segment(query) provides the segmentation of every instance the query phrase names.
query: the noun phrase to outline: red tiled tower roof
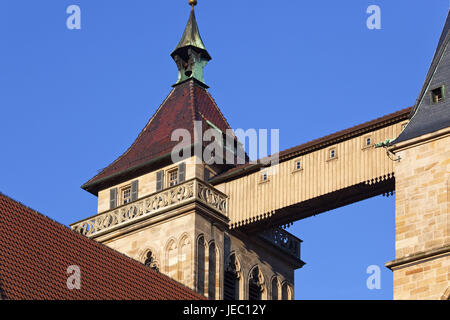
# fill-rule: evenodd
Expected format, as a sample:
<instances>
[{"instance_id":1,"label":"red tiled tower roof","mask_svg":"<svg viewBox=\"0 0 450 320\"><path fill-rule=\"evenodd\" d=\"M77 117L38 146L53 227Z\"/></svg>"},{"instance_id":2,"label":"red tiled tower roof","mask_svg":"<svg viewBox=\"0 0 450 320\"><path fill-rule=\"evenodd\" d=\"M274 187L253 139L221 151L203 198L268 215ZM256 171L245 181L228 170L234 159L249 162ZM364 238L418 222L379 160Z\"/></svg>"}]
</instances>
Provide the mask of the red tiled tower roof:
<instances>
[{"instance_id":1,"label":"red tiled tower roof","mask_svg":"<svg viewBox=\"0 0 450 320\"><path fill-rule=\"evenodd\" d=\"M117 299L124 300L159 299L157 300L205 299L203 297L175 281L118 252L81 235L0 193L0 237L1 241L0 256L0 299L29 300L112 300ZM81 289L68 290L67 285L68 276L67 268L73 265L79 266L81 273Z\"/></svg>"},{"instance_id":2,"label":"red tiled tower roof","mask_svg":"<svg viewBox=\"0 0 450 320\"><path fill-rule=\"evenodd\" d=\"M129 171L136 170L151 164L154 161L165 157L169 159L172 148L180 142L171 140L171 135L174 130L182 128L188 130L193 138L194 136L194 121L202 121L203 125L203 130L210 128L206 120L210 122L225 133L230 127L213 99L203 84L195 79L190 79L175 86L167 97L133 143L125 153L81 187L94 194L97 194L103 184L110 179L121 175L125 176Z\"/></svg>"}]
</instances>

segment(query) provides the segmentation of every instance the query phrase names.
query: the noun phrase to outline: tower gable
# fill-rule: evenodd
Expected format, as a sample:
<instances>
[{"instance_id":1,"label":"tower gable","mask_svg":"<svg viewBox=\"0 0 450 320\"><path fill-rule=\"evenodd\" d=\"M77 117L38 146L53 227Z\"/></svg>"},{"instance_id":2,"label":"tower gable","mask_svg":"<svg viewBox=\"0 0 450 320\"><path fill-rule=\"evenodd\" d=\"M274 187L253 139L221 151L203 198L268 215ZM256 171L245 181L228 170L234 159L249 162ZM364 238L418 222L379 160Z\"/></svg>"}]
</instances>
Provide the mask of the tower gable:
<instances>
[{"instance_id":1,"label":"tower gable","mask_svg":"<svg viewBox=\"0 0 450 320\"><path fill-rule=\"evenodd\" d=\"M393 143L397 143L408 140L446 128L450 122L450 97L449 93L450 87L450 50L449 46L450 32L450 13L448 16L432 62L421 91L417 100L416 105L410 116L410 121L404 130L400 135Z\"/></svg>"}]
</instances>

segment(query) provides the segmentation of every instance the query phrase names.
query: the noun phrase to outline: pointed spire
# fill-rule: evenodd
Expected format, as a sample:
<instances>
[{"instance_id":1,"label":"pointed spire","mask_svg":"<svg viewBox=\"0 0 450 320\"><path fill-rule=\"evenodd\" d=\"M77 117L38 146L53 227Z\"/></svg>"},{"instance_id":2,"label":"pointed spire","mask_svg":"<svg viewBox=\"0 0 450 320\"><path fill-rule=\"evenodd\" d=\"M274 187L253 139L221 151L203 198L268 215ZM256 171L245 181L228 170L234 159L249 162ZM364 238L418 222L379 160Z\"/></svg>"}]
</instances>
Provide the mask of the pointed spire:
<instances>
[{"instance_id":1,"label":"pointed spire","mask_svg":"<svg viewBox=\"0 0 450 320\"><path fill-rule=\"evenodd\" d=\"M211 59L211 57L207 51L201 38L195 16L194 6L197 4L197 0L189 0L189 3L192 7L189 19L182 37L176 48L171 54L172 57L176 63L179 71L179 75L177 84L191 78L194 78L204 84L203 75L203 68Z\"/></svg>"}]
</instances>

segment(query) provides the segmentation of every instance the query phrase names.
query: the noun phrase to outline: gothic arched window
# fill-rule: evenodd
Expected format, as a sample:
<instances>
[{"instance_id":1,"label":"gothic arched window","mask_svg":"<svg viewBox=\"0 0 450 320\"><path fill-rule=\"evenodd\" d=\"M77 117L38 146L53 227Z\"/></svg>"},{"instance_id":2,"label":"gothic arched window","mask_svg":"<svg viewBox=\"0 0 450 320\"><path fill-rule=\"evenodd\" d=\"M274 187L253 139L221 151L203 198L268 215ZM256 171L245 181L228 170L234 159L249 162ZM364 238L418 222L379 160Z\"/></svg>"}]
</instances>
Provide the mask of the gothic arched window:
<instances>
[{"instance_id":1,"label":"gothic arched window","mask_svg":"<svg viewBox=\"0 0 450 320\"><path fill-rule=\"evenodd\" d=\"M166 260L165 264L166 274L170 277L176 280L180 280L178 278L178 258L177 247L176 243L174 239L171 239L166 246L166 256L165 260Z\"/></svg>"},{"instance_id":2,"label":"gothic arched window","mask_svg":"<svg viewBox=\"0 0 450 320\"><path fill-rule=\"evenodd\" d=\"M286 281L282 286L282 300L291 300L292 298L292 292L290 287Z\"/></svg>"},{"instance_id":3,"label":"gothic arched window","mask_svg":"<svg viewBox=\"0 0 450 320\"><path fill-rule=\"evenodd\" d=\"M215 299L216 295L216 252L215 243L211 242L209 246L208 273L208 297L211 299Z\"/></svg>"},{"instance_id":4,"label":"gothic arched window","mask_svg":"<svg viewBox=\"0 0 450 320\"><path fill-rule=\"evenodd\" d=\"M205 283L205 244L204 237L202 236L198 238L197 249L197 271L198 269L197 278L197 292L203 295L205 293L204 289Z\"/></svg>"},{"instance_id":5,"label":"gothic arched window","mask_svg":"<svg viewBox=\"0 0 450 320\"><path fill-rule=\"evenodd\" d=\"M258 266L257 266L252 269L252 270L250 274L249 285L249 300L262 300L263 283L262 282L262 275Z\"/></svg>"},{"instance_id":6,"label":"gothic arched window","mask_svg":"<svg viewBox=\"0 0 450 320\"><path fill-rule=\"evenodd\" d=\"M272 300L278 300L279 298L278 290L279 290L278 280L277 277L274 277L272 280Z\"/></svg>"},{"instance_id":7,"label":"gothic arched window","mask_svg":"<svg viewBox=\"0 0 450 320\"><path fill-rule=\"evenodd\" d=\"M239 275L240 267L235 255L233 252L230 256L227 263L224 275L224 300L239 300Z\"/></svg>"},{"instance_id":8,"label":"gothic arched window","mask_svg":"<svg viewBox=\"0 0 450 320\"><path fill-rule=\"evenodd\" d=\"M157 261L156 261L152 251L149 250L146 255L144 265L145 265L156 271L159 271L159 267Z\"/></svg>"}]
</instances>

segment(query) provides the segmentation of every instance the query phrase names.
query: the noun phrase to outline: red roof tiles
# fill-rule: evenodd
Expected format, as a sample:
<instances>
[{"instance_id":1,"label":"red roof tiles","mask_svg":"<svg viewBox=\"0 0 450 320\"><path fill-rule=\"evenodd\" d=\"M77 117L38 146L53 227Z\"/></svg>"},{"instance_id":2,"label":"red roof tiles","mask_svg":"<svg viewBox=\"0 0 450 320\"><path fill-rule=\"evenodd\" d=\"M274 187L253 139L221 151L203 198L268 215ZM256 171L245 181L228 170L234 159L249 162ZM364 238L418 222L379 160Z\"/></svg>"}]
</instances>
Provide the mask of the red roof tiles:
<instances>
[{"instance_id":1,"label":"red roof tiles","mask_svg":"<svg viewBox=\"0 0 450 320\"><path fill-rule=\"evenodd\" d=\"M0 299L51 300L115 300L166 299L171 300L192 299L205 299L181 284L120 253L81 235L0 193ZM68 276L67 268L73 265L79 266L81 273L81 289L68 290L67 285Z\"/></svg>"},{"instance_id":2,"label":"red roof tiles","mask_svg":"<svg viewBox=\"0 0 450 320\"><path fill-rule=\"evenodd\" d=\"M205 88L194 80L189 80L174 87L174 88L141 132L135 141L125 153L85 184L83 188L94 193L98 192L92 186L108 179L126 170L146 163L156 158L169 154L178 142L171 141L171 135L174 130L180 128L187 129L193 137L194 131L194 121L199 120L203 121L203 128L208 129L205 119L210 121L217 127L224 132L230 127L211 96Z\"/></svg>"}]
</instances>

